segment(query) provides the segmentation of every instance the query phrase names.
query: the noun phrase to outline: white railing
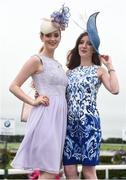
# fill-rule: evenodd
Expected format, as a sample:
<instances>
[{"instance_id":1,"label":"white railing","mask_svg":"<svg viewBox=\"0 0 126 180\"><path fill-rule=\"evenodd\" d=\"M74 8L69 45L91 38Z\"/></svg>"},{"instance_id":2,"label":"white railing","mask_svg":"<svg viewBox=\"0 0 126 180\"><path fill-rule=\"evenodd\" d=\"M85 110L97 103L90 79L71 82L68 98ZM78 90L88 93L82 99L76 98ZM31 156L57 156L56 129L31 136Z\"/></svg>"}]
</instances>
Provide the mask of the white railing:
<instances>
[{"instance_id":1,"label":"white railing","mask_svg":"<svg viewBox=\"0 0 126 180\"><path fill-rule=\"evenodd\" d=\"M96 170L105 170L105 179L109 179L109 170L126 170L126 165L97 165L96 168ZM8 174L28 174L32 172L32 171L17 169L8 169ZM4 173L4 169L0 169L0 175L4 175L5 171ZM82 169L82 167L80 166L78 166L78 172L81 173Z\"/></svg>"},{"instance_id":2,"label":"white railing","mask_svg":"<svg viewBox=\"0 0 126 180\"><path fill-rule=\"evenodd\" d=\"M32 172L32 171L25 170L17 169L8 169L8 173L9 175L14 174L28 174ZM0 169L0 175L4 175L5 174L5 170L4 169Z\"/></svg>"},{"instance_id":3,"label":"white railing","mask_svg":"<svg viewBox=\"0 0 126 180\"><path fill-rule=\"evenodd\" d=\"M97 165L96 168L96 170L105 170L105 179L109 179L109 170L126 170L126 165ZM82 167L80 166L78 166L78 172L81 173Z\"/></svg>"}]
</instances>

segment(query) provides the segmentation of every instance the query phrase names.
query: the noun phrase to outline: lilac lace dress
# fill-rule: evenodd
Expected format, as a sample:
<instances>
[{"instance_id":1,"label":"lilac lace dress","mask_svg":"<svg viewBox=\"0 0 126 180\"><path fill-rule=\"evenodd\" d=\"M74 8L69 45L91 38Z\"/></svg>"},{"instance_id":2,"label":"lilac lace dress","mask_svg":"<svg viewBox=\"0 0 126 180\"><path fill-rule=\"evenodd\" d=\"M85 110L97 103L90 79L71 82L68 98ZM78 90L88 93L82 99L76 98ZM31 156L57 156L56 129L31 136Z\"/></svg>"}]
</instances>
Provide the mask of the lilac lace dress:
<instances>
[{"instance_id":1,"label":"lilac lace dress","mask_svg":"<svg viewBox=\"0 0 126 180\"><path fill-rule=\"evenodd\" d=\"M48 58L44 56L39 56L42 61L44 70L41 73L33 75L33 81L34 79L35 86L40 95L45 95L49 97L49 106L39 105L33 108L28 119L27 124L27 128L25 136L22 142L12 163L13 168L34 169L40 169L40 170L52 173L59 173L62 162L63 149L65 138L66 131L67 115L67 105L66 101L65 94L67 83L67 76L60 63L53 59Z\"/></svg>"}]
</instances>

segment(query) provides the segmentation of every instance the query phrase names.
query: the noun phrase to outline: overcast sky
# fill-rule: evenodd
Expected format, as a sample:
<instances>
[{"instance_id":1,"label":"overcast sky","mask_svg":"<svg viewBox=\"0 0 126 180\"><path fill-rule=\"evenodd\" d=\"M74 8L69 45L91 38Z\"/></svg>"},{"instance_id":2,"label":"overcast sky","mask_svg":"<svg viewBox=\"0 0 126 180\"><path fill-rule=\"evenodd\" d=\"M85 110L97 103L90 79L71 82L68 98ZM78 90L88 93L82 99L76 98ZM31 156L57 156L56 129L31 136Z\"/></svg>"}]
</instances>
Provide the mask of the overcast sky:
<instances>
[{"instance_id":1,"label":"overcast sky","mask_svg":"<svg viewBox=\"0 0 126 180\"><path fill-rule=\"evenodd\" d=\"M101 54L109 54L112 58L115 69L117 73L120 85L120 94L117 96L112 95L102 86L99 92L98 99L98 105L101 117L101 121L103 132L103 137L121 137L122 129L126 127L126 87L125 83L126 51L126 21L125 19L126 15L125 0L92 0L76 0L78 1L71 0L48 0L44 1L40 0L0 0L0 88L0 101L1 105L0 110L0 118L13 118L17 121L19 121L21 108L21 102L8 91L8 88L11 82L21 67L28 58L32 55L37 53L41 46L41 42L39 38L39 29L42 17L48 17L54 11L59 9L63 3L70 8L71 12L71 18L68 29L62 33L62 40L55 54L55 58L59 60L65 68L66 56L67 51L74 46L75 41L78 36L83 30L76 26L72 19L76 21L83 27L85 27L85 23L81 17L83 16L86 22L88 16L97 11L101 11L97 17L97 26L99 34L101 40L100 51ZM29 90L29 82L23 88L28 92Z\"/></svg>"}]
</instances>

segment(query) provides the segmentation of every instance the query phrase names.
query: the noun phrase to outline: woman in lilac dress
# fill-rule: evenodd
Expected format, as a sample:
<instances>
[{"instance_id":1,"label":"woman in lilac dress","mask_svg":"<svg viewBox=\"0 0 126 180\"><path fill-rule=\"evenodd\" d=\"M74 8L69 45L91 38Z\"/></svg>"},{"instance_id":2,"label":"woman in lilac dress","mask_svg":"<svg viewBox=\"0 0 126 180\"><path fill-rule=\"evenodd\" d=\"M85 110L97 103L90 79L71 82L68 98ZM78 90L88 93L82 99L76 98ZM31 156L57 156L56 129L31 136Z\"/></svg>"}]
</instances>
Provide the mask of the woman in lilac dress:
<instances>
[{"instance_id":1,"label":"woman in lilac dress","mask_svg":"<svg viewBox=\"0 0 126 180\"><path fill-rule=\"evenodd\" d=\"M43 19L41 24L40 31L40 37L43 43L43 46L40 53L31 57L24 65L16 77L11 84L9 89L16 97L25 102L33 106L27 122L27 129L23 140L19 148L13 161L12 162L12 166L15 168L29 169L33 170L38 169L41 171L39 179L47 179L49 178L54 179L57 174L59 173L62 163L63 148L64 144L66 131L67 113L67 106L66 101L65 94L67 83L67 76L60 63L54 58L54 54L55 50L59 44L61 39L61 30L64 30L68 25L69 12L69 8L63 6L59 12L55 12L52 14L50 19ZM36 99L33 99L26 94L21 88L22 84L31 76L34 82L34 85L39 95Z\"/></svg>"},{"instance_id":2,"label":"woman in lilac dress","mask_svg":"<svg viewBox=\"0 0 126 180\"><path fill-rule=\"evenodd\" d=\"M64 149L63 160L64 167L65 173L67 179L78 179L77 174L77 165L80 164L82 165L82 169L83 175L85 179L97 179L95 167L99 162L99 154L101 139L101 133L100 120L99 113L97 107L97 94L100 87L102 83L103 83L107 90L114 94L118 94L119 88L117 77L110 57L106 55L100 55L98 49L100 42L96 27L95 25L97 13L92 14L87 23L87 30L80 35L77 40L74 48L69 52L68 57L68 62L67 66L69 70L68 70L67 74L68 78L68 85L66 90L67 104L68 108L67 123L67 130Z\"/></svg>"}]
</instances>

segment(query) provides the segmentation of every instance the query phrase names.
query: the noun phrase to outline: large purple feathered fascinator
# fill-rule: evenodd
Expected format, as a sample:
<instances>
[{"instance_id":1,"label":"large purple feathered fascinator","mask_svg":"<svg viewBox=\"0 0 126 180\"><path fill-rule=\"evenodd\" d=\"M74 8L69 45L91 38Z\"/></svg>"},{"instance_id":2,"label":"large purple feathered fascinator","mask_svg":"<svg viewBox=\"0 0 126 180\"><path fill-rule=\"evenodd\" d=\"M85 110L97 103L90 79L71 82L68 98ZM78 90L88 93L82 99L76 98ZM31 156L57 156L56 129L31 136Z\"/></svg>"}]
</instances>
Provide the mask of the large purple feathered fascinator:
<instances>
[{"instance_id":1,"label":"large purple feathered fascinator","mask_svg":"<svg viewBox=\"0 0 126 180\"><path fill-rule=\"evenodd\" d=\"M55 26L55 24L59 26L57 27L60 27L61 30L65 30L66 27L68 27L69 20L70 14L69 10L70 11L68 7L66 7L63 5L61 9L58 11L53 12L51 15L51 19L54 24Z\"/></svg>"},{"instance_id":2,"label":"large purple feathered fascinator","mask_svg":"<svg viewBox=\"0 0 126 180\"><path fill-rule=\"evenodd\" d=\"M69 19L70 15L70 11L68 7L65 7L63 4L62 8L59 9L61 10L53 12L50 17L50 19L43 18L42 21L40 28L40 33L41 31L44 35L45 34L51 33L59 29L61 30L65 30L66 27L68 27Z\"/></svg>"}]
</instances>

